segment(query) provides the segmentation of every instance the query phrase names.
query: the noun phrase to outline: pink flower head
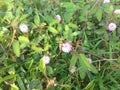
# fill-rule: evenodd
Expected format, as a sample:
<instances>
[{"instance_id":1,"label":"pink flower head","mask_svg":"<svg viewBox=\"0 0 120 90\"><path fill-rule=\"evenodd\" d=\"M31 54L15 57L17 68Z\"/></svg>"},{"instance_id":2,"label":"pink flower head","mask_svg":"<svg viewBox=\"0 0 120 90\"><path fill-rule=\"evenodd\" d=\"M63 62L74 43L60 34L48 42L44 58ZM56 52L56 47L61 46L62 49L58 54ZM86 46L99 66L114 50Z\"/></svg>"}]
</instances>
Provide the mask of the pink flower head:
<instances>
[{"instance_id":1,"label":"pink flower head","mask_svg":"<svg viewBox=\"0 0 120 90\"><path fill-rule=\"evenodd\" d=\"M116 14L120 14L120 9L117 9L113 12Z\"/></svg>"},{"instance_id":2,"label":"pink flower head","mask_svg":"<svg viewBox=\"0 0 120 90\"><path fill-rule=\"evenodd\" d=\"M64 43L62 43L62 45L61 49L63 52L68 53L72 50L72 45L70 43L66 42Z\"/></svg>"},{"instance_id":3,"label":"pink flower head","mask_svg":"<svg viewBox=\"0 0 120 90\"><path fill-rule=\"evenodd\" d=\"M42 61L43 60L45 64L49 64L50 60L50 57L46 55L42 57Z\"/></svg>"},{"instance_id":4,"label":"pink flower head","mask_svg":"<svg viewBox=\"0 0 120 90\"><path fill-rule=\"evenodd\" d=\"M20 31L24 33L28 32L28 26L25 24L20 24L19 27Z\"/></svg>"},{"instance_id":5,"label":"pink flower head","mask_svg":"<svg viewBox=\"0 0 120 90\"><path fill-rule=\"evenodd\" d=\"M108 30L110 31L114 31L116 28L117 27L115 23L110 23L108 26Z\"/></svg>"},{"instance_id":6,"label":"pink flower head","mask_svg":"<svg viewBox=\"0 0 120 90\"><path fill-rule=\"evenodd\" d=\"M103 3L110 3L110 0L104 0Z\"/></svg>"},{"instance_id":7,"label":"pink flower head","mask_svg":"<svg viewBox=\"0 0 120 90\"><path fill-rule=\"evenodd\" d=\"M92 59L91 58L87 58L87 61L91 64L92 63Z\"/></svg>"},{"instance_id":8,"label":"pink flower head","mask_svg":"<svg viewBox=\"0 0 120 90\"><path fill-rule=\"evenodd\" d=\"M55 18L56 20L61 21L61 16L60 15L56 15Z\"/></svg>"}]
</instances>

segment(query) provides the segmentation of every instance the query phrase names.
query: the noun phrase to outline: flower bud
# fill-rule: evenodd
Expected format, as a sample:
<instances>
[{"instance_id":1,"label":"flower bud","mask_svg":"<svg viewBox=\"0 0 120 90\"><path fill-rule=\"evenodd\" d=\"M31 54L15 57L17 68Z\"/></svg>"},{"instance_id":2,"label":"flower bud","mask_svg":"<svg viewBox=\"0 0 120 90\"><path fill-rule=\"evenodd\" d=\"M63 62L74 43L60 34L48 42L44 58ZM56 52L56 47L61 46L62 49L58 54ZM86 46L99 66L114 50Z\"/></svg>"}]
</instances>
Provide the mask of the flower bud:
<instances>
[{"instance_id":1,"label":"flower bud","mask_svg":"<svg viewBox=\"0 0 120 90\"><path fill-rule=\"evenodd\" d=\"M61 21L61 16L60 15L56 15L55 18L56 20Z\"/></svg>"}]
</instances>

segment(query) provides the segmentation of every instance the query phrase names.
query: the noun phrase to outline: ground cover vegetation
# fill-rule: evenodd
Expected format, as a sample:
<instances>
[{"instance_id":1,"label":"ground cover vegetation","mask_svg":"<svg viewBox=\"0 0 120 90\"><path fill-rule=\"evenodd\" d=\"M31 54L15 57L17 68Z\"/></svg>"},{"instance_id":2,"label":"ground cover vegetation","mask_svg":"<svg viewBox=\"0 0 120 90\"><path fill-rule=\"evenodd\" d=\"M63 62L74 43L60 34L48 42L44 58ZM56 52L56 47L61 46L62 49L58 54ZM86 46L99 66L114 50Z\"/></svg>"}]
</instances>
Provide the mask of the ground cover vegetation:
<instances>
[{"instance_id":1,"label":"ground cover vegetation","mask_svg":"<svg viewBox=\"0 0 120 90\"><path fill-rule=\"evenodd\" d=\"M0 90L120 90L120 0L0 0Z\"/></svg>"}]
</instances>

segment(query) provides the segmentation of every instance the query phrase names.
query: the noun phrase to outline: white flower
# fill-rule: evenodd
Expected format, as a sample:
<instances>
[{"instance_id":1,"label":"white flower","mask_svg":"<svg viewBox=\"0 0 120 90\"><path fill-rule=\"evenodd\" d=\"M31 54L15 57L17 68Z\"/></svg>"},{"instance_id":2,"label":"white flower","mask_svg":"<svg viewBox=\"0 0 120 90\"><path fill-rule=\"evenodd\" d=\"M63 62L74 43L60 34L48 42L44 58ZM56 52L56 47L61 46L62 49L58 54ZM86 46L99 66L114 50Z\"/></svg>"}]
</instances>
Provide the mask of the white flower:
<instances>
[{"instance_id":1,"label":"white flower","mask_svg":"<svg viewBox=\"0 0 120 90\"><path fill-rule=\"evenodd\" d=\"M64 43L62 43L62 45L61 49L63 52L68 53L72 50L72 45L70 43L66 42Z\"/></svg>"},{"instance_id":2,"label":"white flower","mask_svg":"<svg viewBox=\"0 0 120 90\"><path fill-rule=\"evenodd\" d=\"M103 3L110 3L110 0L104 0Z\"/></svg>"},{"instance_id":3,"label":"white flower","mask_svg":"<svg viewBox=\"0 0 120 90\"><path fill-rule=\"evenodd\" d=\"M69 70L72 74L73 73L76 71L76 67L75 66L71 66L73 67Z\"/></svg>"},{"instance_id":4,"label":"white flower","mask_svg":"<svg viewBox=\"0 0 120 90\"><path fill-rule=\"evenodd\" d=\"M46 55L42 57L42 61L43 60L45 64L49 64L50 60L50 57Z\"/></svg>"},{"instance_id":5,"label":"white flower","mask_svg":"<svg viewBox=\"0 0 120 90\"><path fill-rule=\"evenodd\" d=\"M91 64L92 63L92 59L91 58L87 58L87 61Z\"/></svg>"},{"instance_id":6,"label":"white flower","mask_svg":"<svg viewBox=\"0 0 120 90\"><path fill-rule=\"evenodd\" d=\"M113 12L116 14L120 14L120 9L117 9Z\"/></svg>"},{"instance_id":7,"label":"white flower","mask_svg":"<svg viewBox=\"0 0 120 90\"><path fill-rule=\"evenodd\" d=\"M55 18L56 20L61 21L61 16L60 15L56 15Z\"/></svg>"},{"instance_id":8,"label":"white flower","mask_svg":"<svg viewBox=\"0 0 120 90\"><path fill-rule=\"evenodd\" d=\"M20 31L24 33L28 32L28 26L25 24L20 24L19 27Z\"/></svg>"},{"instance_id":9,"label":"white flower","mask_svg":"<svg viewBox=\"0 0 120 90\"><path fill-rule=\"evenodd\" d=\"M114 31L116 28L117 27L115 23L110 23L108 26L108 30L110 31Z\"/></svg>"}]
</instances>

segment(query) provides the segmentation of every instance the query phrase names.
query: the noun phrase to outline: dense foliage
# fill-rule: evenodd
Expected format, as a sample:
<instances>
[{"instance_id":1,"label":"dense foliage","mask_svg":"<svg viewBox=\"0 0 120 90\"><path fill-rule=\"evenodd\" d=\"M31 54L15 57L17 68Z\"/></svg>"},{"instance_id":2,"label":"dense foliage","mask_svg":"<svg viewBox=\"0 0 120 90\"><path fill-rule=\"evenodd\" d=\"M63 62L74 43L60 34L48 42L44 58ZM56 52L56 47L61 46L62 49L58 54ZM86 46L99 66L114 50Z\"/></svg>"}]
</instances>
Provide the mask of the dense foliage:
<instances>
[{"instance_id":1,"label":"dense foliage","mask_svg":"<svg viewBox=\"0 0 120 90\"><path fill-rule=\"evenodd\" d=\"M108 0L50 0L0 0L0 90L47 90L120 90L120 28L120 0L111 0L109 3Z\"/></svg>"}]
</instances>

